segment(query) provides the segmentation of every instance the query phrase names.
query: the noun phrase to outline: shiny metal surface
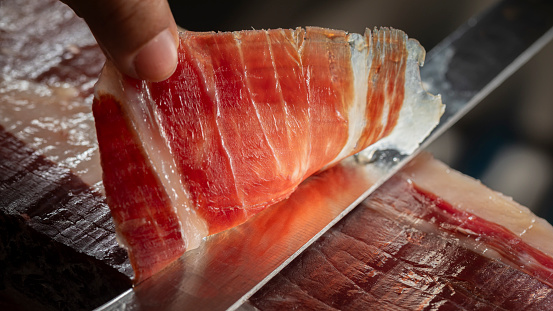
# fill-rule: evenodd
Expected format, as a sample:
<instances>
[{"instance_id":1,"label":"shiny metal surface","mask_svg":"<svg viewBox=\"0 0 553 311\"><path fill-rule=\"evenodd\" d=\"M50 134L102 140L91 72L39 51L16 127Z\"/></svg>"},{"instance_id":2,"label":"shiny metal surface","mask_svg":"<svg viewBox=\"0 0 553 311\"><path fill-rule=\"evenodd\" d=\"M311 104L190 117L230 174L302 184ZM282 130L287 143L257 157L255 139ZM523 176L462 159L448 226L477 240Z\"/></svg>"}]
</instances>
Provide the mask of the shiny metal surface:
<instances>
[{"instance_id":1,"label":"shiny metal surface","mask_svg":"<svg viewBox=\"0 0 553 311\"><path fill-rule=\"evenodd\" d=\"M425 87L430 93L441 94L443 102L447 106L439 125L423 144L423 148L457 121L547 44L553 37L553 2L545 0L534 1L516 0L510 0L501 2L479 16L473 17L429 52L424 66L421 70L421 77Z\"/></svg>"},{"instance_id":2,"label":"shiny metal surface","mask_svg":"<svg viewBox=\"0 0 553 311\"><path fill-rule=\"evenodd\" d=\"M238 308L256 291L306 247L340 219L406 163L413 155L401 155L391 150L376 153L369 163L362 163L353 158L347 159L343 163L307 180L289 199L259 214L243 225L210 237L204 241L200 248L188 252L171 266L104 305L98 310L221 310ZM553 5L548 1L504 1L480 16L473 18L430 52L421 73L426 88L432 93L441 93L447 110L439 125L421 146L426 146L449 127L517 69L553 37Z\"/></svg>"}]
</instances>

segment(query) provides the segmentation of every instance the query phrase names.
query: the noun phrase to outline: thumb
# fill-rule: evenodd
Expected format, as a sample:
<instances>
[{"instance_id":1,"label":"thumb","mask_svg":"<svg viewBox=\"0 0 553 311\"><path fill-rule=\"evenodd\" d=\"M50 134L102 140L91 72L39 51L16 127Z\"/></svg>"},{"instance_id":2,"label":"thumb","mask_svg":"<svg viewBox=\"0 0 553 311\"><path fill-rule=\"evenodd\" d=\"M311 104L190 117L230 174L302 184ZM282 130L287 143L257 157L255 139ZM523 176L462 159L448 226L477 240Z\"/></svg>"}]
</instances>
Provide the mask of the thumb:
<instances>
[{"instance_id":1,"label":"thumb","mask_svg":"<svg viewBox=\"0 0 553 311\"><path fill-rule=\"evenodd\" d=\"M68 5L81 17L85 20L105 54L121 72L132 77L153 81L160 81L169 77L175 71L177 60L178 34L176 24L166 0L61 0Z\"/></svg>"}]
</instances>

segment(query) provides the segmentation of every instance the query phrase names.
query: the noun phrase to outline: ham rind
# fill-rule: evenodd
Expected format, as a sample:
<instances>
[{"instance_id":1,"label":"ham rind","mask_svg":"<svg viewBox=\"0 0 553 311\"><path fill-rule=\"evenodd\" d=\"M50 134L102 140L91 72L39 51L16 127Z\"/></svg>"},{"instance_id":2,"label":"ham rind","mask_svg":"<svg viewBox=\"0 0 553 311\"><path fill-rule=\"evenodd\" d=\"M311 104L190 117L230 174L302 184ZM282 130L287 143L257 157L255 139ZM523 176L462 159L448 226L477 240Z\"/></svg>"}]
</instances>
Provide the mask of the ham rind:
<instances>
[{"instance_id":1,"label":"ham rind","mask_svg":"<svg viewBox=\"0 0 553 311\"><path fill-rule=\"evenodd\" d=\"M313 27L305 29L203 33L185 32L180 34L179 61L176 71L168 80L156 83L134 80L118 73L110 63L106 64L96 88L93 110L95 117L106 193L120 240L128 249L137 281L147 278L188 249L197 247L205 236L239 225L258 212L288 197L304 179L371 145L395 149L409 154L437 123L443 109L440 98L426 93L422 88L418 71L424 57L424 49L400 31L391 29L367 30L365 36ZM376 147L364 150L369 157Z\"/></svg>"},{"instance_id":2,"label":"ham rind","mask_svg":"<svg viewBox=\"0 0 553 311\"><path fill-rule=\"evenodd\" d=\"M442 163L424 154L382 186L351 213L325 234L250 299L250 303L260 310L312 309L325 310L549 310L553 302L553 254L547 242L553 238L553 227L545 221L529 213L527 209L496 193L474 180L450 169ZM531 218L540 238L507 229L512 222L519 222L522 214L523 222ZM518 216L513 213L505 215L498 207L509 209L516 205L519 210ZM488 210L487 215L498 215L488 220L472 210ZM466 192L469 187L475 192Z\"/></svg>"}]
</instances>

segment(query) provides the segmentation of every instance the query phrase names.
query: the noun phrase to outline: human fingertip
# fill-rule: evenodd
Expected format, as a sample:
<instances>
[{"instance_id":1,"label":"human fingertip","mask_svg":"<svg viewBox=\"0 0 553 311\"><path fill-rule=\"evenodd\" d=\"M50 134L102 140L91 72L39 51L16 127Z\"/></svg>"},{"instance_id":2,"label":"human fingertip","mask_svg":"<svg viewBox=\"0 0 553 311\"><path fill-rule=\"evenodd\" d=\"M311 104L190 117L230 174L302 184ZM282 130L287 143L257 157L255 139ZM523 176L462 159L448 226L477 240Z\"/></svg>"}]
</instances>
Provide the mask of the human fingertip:
<instances>
[{"instance_id":1,"label":"human fingertip","mask_svg":"<svg viewBox=\"0 0 553 311\"><path fill-rule=\"evenodd\" d=\"M140 49L134 58L133 63L133 70L138 78L155 82L164 80L171 76L175 70L177 65L177 48L174 36L168 27L161 32L143 46Z\"/></svg>"}]
</instances>

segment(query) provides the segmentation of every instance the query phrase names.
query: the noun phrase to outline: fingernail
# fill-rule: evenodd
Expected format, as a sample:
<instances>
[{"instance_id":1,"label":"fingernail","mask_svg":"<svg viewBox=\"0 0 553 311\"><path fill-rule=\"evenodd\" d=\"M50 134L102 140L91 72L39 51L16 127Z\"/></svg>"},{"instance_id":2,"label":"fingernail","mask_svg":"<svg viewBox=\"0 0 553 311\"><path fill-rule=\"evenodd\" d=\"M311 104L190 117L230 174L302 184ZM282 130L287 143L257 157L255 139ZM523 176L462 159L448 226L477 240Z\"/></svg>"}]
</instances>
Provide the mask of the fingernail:
<instances>
[{"instance_id":1,"label":"fingernail","mask_svg":"<svg viewBox=\"0 0 553 311\"><path fill-rule=\"evenodd\" d=\"M175 70L177 63L177 50L174 39L168 28L152 39L141 48L135 57L133 63L136 74L142 79L153 81L160 81L169 77Z\"/></svg>"}]
</instances>

